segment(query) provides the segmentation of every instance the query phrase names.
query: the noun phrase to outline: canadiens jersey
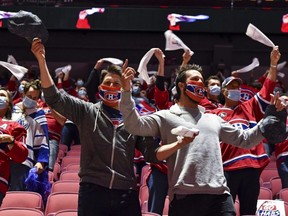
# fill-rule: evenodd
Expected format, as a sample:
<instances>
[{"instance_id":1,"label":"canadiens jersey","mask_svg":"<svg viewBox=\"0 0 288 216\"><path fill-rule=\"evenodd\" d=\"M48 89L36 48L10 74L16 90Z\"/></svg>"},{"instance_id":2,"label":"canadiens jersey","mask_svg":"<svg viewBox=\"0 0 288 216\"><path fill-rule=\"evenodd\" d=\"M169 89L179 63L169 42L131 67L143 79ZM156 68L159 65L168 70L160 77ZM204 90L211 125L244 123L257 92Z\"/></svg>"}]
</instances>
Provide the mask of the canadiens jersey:
<instances>
[{"instance_id":1,"label":"canadiens jersey","mask_svg":"<svg viewBox=\"0 0 288 216\"><path fill-rule=\"evenodd\" d=\"M1 148L0 149L0 192L4 194L5 194L8 189L8 185L10 174L10 163L11 159L16 162L20 163L24 161L27 157L28 153L28 150L25 144L26 134L26 129L16 122L8 120L4 120L0 118L0 134L8 134L13 136L14 138L14 144L13 148L9 151L7 144L3 143L0 144Z\"/></svg>"},{"instance_id":2,"label":"canadiens jersey","mask_svg":"<svg viewBox=\"0 0 288 216\"><path fill-rule=\"evenodd\" d=\"M272 93L276 82L266 79L264 84L261 90L249 100L240 104L233 109L223 107L210 111L215 114L216 114L226 121L233 125L233 126L244 130L255 127L257 123L263 118L266 108L269 104L270 98L270 93ZM269 157L266 153L262 142L250 149L245 149L236 147L226 143L221 143L222 158L223 162L224 170L228 171L247 168L264 168L269 162Z\"/></svg>"}]
</instances>

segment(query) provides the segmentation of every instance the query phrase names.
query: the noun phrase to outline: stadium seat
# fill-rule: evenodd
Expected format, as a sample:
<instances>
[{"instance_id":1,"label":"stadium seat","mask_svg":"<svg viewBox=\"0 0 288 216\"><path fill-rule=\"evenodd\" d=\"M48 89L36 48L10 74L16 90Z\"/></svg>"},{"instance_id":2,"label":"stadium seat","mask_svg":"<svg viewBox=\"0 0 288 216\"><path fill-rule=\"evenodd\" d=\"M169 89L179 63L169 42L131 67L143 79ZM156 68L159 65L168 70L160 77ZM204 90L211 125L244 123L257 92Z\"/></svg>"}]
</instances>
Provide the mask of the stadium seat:
<instances>
[{"instance_id":1,"label":"stadium seat","mask_svg":"<svg viewBox=\"0 0 288 216\"><path fill-rule=\"evenodd\" d=\"M53 183L51 189L51 193L60 192L73 192L77 193L79 190L79 181L75 181L61 180L62 181L57 181Z\"/></svg>"},{"instance_id":2,"label":"stadium seat","mask_svg":"<svg viewBox=\"0 0 288 216\"><path fill-rule=\"evenodd\" d=\"M77 210L68 209L66 210L62 210L57 212L52 216L77 216Z\"/></svg>"},{"instance_id":3,"label":"stadium seat","mask_svg":"<svg viewBox=\"0 0 288 216\"><path fill-rule=\"evenodd\" d=\"M80 178L78 174L78 171L74 170L69 170L71 171L67 171L61 172L59 180L63 181L64 180L71 180L78 181L79 183L80 179Z\"/></svg>"},{"instance_id":4,"label":"stadium seat","mask_svg":"<svg viewBox=\"0 0 288 216\"><path fill-rule=\"evenodd\" d=\"M280 177L272 177L270 180L271 189L272 193L273 199L277 199L279 197L279 193L282 188L282 183Z\"/></svg>"},{"instance_id":5,"label":"stadium seat","mask_svg":"<svg viewBox=\"0 0 288 216\"><path fill-rule=\"evenodd\" d=\"M77 210L78 206L78 193L70 193L66 192L64 193L58 192L56 193L51 193L48 197L48 198L45 211L45 216L51 216L53 215L57 212L61 210L69 210L67 209L73 210Z\"/></svg>"},{"instance_id":6,"label":"stadium seat","mask_svg":"<svg viewBox=\"0 0 288 216\"><path fill-rule=\"evenodd\" d=\"M273 177L277 177L279 176L278 173L277 169L273 169L265 168L262 172L260 176L261 179L262 177L263 182L262 186L271 189L270 180Z\"/></svg>"},{"instance_id":7,"label":"stadium seat","mask_svg":"<svg viewBox=\"0 0 288 216\"><path fill-rule=\"evenodd\" d=\"M141 216L160 216L160 215L155 213L149 212L145 212L141 214L143 215Z\"/></svg>"},{"instance_id":8,"label":"stadium seat","mask_svg":"<svg viewBox=\"0 0 288 216\"><path fill-rule=\"evenodd\" d=\"M4 208L0 208L0 216L44 216L44 213L41 211L36 209L20 207L8 207Z\"/></svg>"},{"instance_id":9,"label":"stadium seat","mask_svg":"<svg viewBox=\"0 0 288 216\"><path fill-rule=\"evenodd\" d=\"M73 164L68 164L65 169L65 171L72 171L70 170L79 171L80 169L80 164L76 163L71 163Z\"/></svg>"},{"instance_id":10,"label":"stadium seat","mask_svg":"<svg viewBox=\"0 0 288 216\"><path fill-rule=\"evenodd\" d=\"M285 202L287 202L288 204L288 188L283 188L285 189L281 189L279 193L279 198Z\"/></svg>"},{"instance_id":11,"label":"stadium seat","mask_svg":"<svg viewBox=\"0 0 288 216\"><path fill-rule=\"evenodd\" d=\"M43 202L41 195L35 192L27 191L8 191L6 194L5 198L3 200L3 204L2 202L1 208L13 207L22 208L29 208L36 209L41 211L44 209Z\"/></svg>"},{"instance_id":12,"label":"stadium seat","mask_svg":"<svg viewBox=\"0 0 288 216\"><path fill-rule=\"evenodd\" d=\"M78 163L76 164L80 164L80 156L66 156L64 157L63 158L61 164L61 172L65 171L65 169L68 165L74 163L72 164Z\"/></svg>"},{"instance_id":13,"label":"stadium seat","mask_svg":"<svg viewBox=\"0 0 288 216\"><path fill-rule=\"evenodd\" d=\"M273 199L272 195L272 191L268 188L264 187L260 187L260 191L259 194L258 199L267 200L271 200Z\"/></svg>"}]
</instances>

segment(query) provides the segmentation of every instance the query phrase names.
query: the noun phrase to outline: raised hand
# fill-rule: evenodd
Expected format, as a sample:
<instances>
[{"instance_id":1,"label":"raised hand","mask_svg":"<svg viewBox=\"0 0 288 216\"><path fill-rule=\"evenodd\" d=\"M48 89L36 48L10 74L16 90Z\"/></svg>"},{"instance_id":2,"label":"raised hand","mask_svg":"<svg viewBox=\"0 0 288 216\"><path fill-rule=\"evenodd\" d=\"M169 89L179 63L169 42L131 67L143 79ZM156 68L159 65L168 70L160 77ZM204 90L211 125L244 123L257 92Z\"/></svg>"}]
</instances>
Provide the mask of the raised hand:
<instances>
[{"instance_id":1,"label":"raised hand","mask_svg":"<svg viewBox=\"0 0 288 216\"><path fill-rule=\"evenodd\" d=\"M34 38L32 43L31 50L32 52L35 56L38 61L40 61L44 59L45 59L45 48L41 41L42 40L38 38Z\"/></svg>"}]
</instances>

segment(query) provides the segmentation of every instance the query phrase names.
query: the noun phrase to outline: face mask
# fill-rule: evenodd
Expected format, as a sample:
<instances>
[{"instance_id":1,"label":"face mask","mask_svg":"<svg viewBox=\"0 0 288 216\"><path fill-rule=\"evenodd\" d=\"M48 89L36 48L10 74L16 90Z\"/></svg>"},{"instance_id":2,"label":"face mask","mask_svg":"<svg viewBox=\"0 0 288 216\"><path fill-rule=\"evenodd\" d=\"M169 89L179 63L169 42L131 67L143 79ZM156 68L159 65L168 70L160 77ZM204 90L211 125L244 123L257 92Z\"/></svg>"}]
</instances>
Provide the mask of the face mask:
<instances>
[{"instance_id":1,"label":"face mask","mask_svg":"<svg viewBox=\"0 0 288 216\"><path fill-rule=\"evenodd\" d=\"M22 84L20 84L18 88L18 91L21 95L24 91L24 85Z\"/></svg>"},{"instance_id":2,"label":"face mask","mask_svg":"<svg viewBox=\"0 0 288 216\"><path fill-rule=\"evenodd\" d=\"M23 105L27 108L35 108L37 104L37 102L36 101L29 98L30 97L25 96L23 100Z\"/></svg>"},{"instance_id":3,"label":"face mask","mask_svg":"<svg viewBox=\"0 0 288 216\"><path fill-rule=\"evenodd\" d=\"M228 90L228 94L227 98L233 101L239 101L240 99L240 94L241 94L240 90L236 89L230 89L232 90Z\"/></svg>"},{"instance_id":4,"label":"face mask","mask_svg":"<svg viewBox=\"0 0 288 216\"><path fill-rule=\"evenodd\" d=\"M86 90L82 89L81 88L78 92L78 96L81 97L85 97L87 93Z\"/></svg>"},{"instance_id":5,"label":"face mask","mask_svg":"<svg viewBox=\"0 0 288 216\"><path fill-rule=\"evenodd\" d=\"M219 96L220 95L220 91L221 91L220 87L216 85L212 85L214 86L209 86L210 94L215 96Z\"/></svg>"},{"instance_id":6,"label":"face mask","mask_svg":"<svg viewBox=\"0 0 288 216\"><path fill-rule=\"evenodd\" d=\"M102 85L100 85L99 88L99 95L101 99L102 99L104 104L111 107L117 106L121 97L121 87L113 87Z\"/></svg>"},{"instance_id":7,"label":"face mask","mask_svg":"<svg viewBox=\"0 0 288 216\"><path fill-rule=\"evenodd\" d=\"M1 110L6 108L7 106L7 98L3 96L0 96L0 108Z\"/></svg>"},{"instance_id":8,"label":"face mask","mask_svg":"<svg viewBox=\"0 0 288 216\"><path fill-rule=\"evenodd\" d=\"M77 86L82 87L84 84L83 80L78 80L77 82Z\"/></svg>"},{"instance_id":9,"label":"face mask","mask_svg":"<svg viewBox=\"0 0 288 216\"><path fill-rule=\"evenodd\" d=\"M190 81L186 83L186 87L185 91L188 97L192 100L198 103L205 97L205 91L204 84L201 82L194 81Z\"/></svg>"},{"instance_id":10,"label":"face mask","mask_svg":"<svg viewBox=\"0 0 288 216\"><path fill-rule=\"evenodd\" d=\"M140 86L133 86L132 88L132 92L133 96L139 96L141 91L141 90Z\"/></svg>"}]
</instances>

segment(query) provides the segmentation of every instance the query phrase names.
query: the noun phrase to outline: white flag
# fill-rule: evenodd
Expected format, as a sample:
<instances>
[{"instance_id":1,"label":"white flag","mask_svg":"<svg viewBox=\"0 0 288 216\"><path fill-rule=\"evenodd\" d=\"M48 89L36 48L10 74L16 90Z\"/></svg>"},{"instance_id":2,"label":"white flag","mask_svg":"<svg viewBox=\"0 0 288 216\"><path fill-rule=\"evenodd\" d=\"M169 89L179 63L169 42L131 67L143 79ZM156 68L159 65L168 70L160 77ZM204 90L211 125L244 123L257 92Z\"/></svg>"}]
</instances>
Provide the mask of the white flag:
<instances>
[{"instance_id":1,"label":"white flag","mask_svg":"<svg viewBox=\"0 0 288 216\"><path fill-rule=\"evenodd\" d=\"M10 71L18 80L21 80L25 74L26 72L27 74L28 69L24 67L18 65L12 64L2 61L0 61L0 65L4 67Z\"/></svg>"},{"instance_id":2,"label":"white flag","mask_svg":"<svg viewBox=\"0 0 288 216\"><path fill-rule=\"evenodd\" d=\"M55 71L55 78L56 78L62 73L66 74L70 72L72 68L72 66L70 65L65 65L67 66L56 68Z\"/></svg>"},{"instance_id":3,"label":"white flag","mask_svg":"<svg viewBox=\"0 0 288 216\"><path fill-rule=\"evenodd\" d=\"M251 64L244 67L238 70L234 71L231 73L232 75L236 73L245 73L250 71L259 66L259 62L258 58L254 58Z\"/></svg>"},{"instance_id":4,"label":"white flag","mask_svg":"<svg viewBox=\"0 0 288 216\"><path fill-rule=\"evenodd\" d=\"M115 65L120 65L120 67L123 63L123 61L119 59L110 57L106 57L108 58L102 58L103 61L109 62Z\"/></svg>"},{"instance_id":5,"label":"white flag","mask_svg":"<svg viewBox=\"0 0 288 216\"><path fill-rule=\"evenodd\" d=\"M274 43L263 33L256 27L252 24L250 23L247 28L246 33L246 35L255 40L263 44L271 47L275 47Z\"/></svg>"},{"instance_id":6,"label":"white flag","mask_svg":"<svg viewBox=\"0 0 288 216\"><path fill-rule=\"evenodd\" d=\"M174 50L183 49L185 51L189 50L191 57L194 53L194 52L190 50L190 48L183 43L181 39L174 34L171 30L167 30L164 34L166 39L166 45L165 50Z\"/></svg>"},{"instance_id":7,"label":"white flag","mask_svg":"<svg viewBox=\"0 0 288 216\"><path fill-rule=\"evenodd\" d=\"M147 69L147 65L151 58L153 56L156 49L157 48L153 48L149 50L142 58L139 65L137 70L139 73L139 78L141 78L149 85L151 83L149 77Z\"/></svg>"}]
</instances>

